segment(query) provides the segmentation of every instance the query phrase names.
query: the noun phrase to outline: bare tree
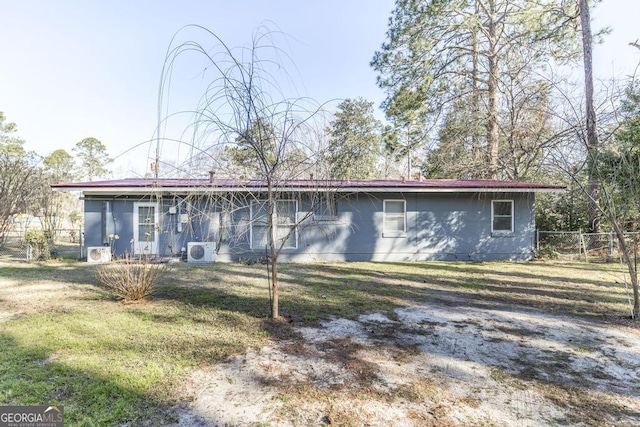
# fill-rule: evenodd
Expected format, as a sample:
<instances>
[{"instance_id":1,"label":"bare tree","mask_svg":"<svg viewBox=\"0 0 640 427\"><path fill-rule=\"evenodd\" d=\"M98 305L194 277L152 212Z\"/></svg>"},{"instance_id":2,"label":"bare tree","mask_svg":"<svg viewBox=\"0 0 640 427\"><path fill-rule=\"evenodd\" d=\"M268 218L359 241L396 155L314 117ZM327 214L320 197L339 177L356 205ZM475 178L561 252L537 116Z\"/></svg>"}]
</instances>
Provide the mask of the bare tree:
<instances>
[{"instance_id":1,"label":"bare tree","mask_svg":"<svg viewBox=\"0 0 640 427\"><path fill-rule=\"evenodd\" d=\"M592 112L577 105L585 106L585 92L579 96L570 94L556 87L555 113L557 132L554 138L557 142L552 153L552 163L571 180L574 188L578 188L586 198L589 218L598 217L598 226L603 221L615 234L621 258L625 265L630 278L633 296L632 318L637 319L640 311L640 299L635 254L637 242L630 244L625 228L633 208L640 205L640 194L636 189L637 176L640 172L637 161L630 161L630 152L620 145L617 135L621 128L623 116L620 105L624 103L624 91L620 90L620 83L614 81L611 85L601 85L602 93L597 97L592 93ZM590 139L595 134L599 145L594 148ZM589 114L600 119L596 122L589 119ZM600 103L594 103L596 98L601 99ZM597 193L592 193L595 185Z\"/></svg>"},{"instance_id":2,"label":"bare tree","mask_svg":"<svg viewBox=\"0 0 640 427\"><path fill-rule=\"evenodd\" d=\"M51 238L55 239L60 231L63 223L64 214L69 214L77 205L75 197L68 193L57 192L52 190L51 184L58 184L64 182L68 182L73 179L75 163L73 157L63 149L54 150L50 155L44 157L41 167L41 174L40 179L42 184L36 198L37 208L39 209L41 224L43 228Z\"/></svg>"},{"instance_id":3,"label":"bare tree","mask_svg":"<svg viewBox=\"0 0 640 427\"><path fill-rule=\"evenodd\" d=\"M6 232L12 227L14 218L19 214L29 212L34 204L35 198L41 187L39 176L40 172L36 165L32 163L28 159L12 156L0 151L0 244L3 243Z\"/></svg>"},{"instance_id":4,"label":"bare tree","mask_svg":"<svg viewBox=\"0 0 640 427\"><path fill-rule=\"evenodd\" d=\"M297 229L303 225L314 212L312 207L302 214L292 213L291 197L305 197L306 204L316 205L322 202L321 193L326 193L328 189L314 189L313 182L321 171L316 168L319 157L315 140L317 130L326 127L323 122L319 127L315 120L322 120L322 107L308 98L284 96L285 91L276 77L285 74L285 81L292 81L283 64L288 58L287 54L275 46L274 40L280 33L264 31L255 33L251 46L232 50L214 32L197 25L188 25L177 33L169 47L162 74L160 97L160 111L165 110L162 124L166 127L168 120L178 114L190 116L190 137L187 144L193 154L186 161L187 165L197 156L199 165L211 153L227 152L232 163L241 163L251 176L246 182L246 191L239 191L235 194L210 194L221 213L220 225L222 230L237 212L252 211L250 220L259 225L264 233L255 233L254 240L265 244L269 269L272 318L279 318L278 277L278 261L282 251L289 244ZM202 75L206 87L196 109L175 113L166 113L166 102L177 59L194 53L203 62ZM282 191L293 179L312 176L307 191L288 192ZM180 43L177 38L187 31L195 31L196 36ZM219 170L221 165L217 158L210 157L210 169ZM157 152L161 151L160 144L165 141L159 135ZM253 226L244 222L244 231ZM213 44L213 49L204 48Z\"/></svg>"},{"instance_id":5,"label":"bare tree","mask_svg":"<svg viewBox=\"0 0 640 427\"><path fill-rule=\"evenodd\" d=\"M17 128L15 123L6 123L6 116L0 111L0 246L4 243L7 233L12 228L15 217L20 214L30 212L34 205L36 195L42 186L40 178L40 171L37 165L39 158L35 153L24 151L24 141L18 138L14 134Z\"/></svg>"}]
</instances>

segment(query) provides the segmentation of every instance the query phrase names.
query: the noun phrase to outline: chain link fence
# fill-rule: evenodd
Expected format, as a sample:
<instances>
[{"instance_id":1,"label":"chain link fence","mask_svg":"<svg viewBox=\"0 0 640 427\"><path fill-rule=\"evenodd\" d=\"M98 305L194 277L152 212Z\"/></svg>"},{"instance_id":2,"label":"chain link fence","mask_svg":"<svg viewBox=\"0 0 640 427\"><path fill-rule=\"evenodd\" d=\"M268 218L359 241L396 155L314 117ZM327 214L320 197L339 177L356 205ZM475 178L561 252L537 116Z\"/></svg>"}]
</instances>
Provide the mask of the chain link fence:
<instances>
[{"instance_id":1,"label":"chain link fence","mask_svg":"<svg viewBox=\"0 0 640 427\"><path fill-rule=\"evenodd\" d=\"M587 262L606 262L618 260L621 256L620 245L614 232L604 233L584 233L580 231L563 232L549 231L537 231L537 252L538 256L543 257L570 260L583 260ZM634 255L637 254L637 246L640 234L636 232L624 234L625 238L625 242Z\"/></svg>"},{"instance_id":2,"label":"chain link fence","mask_svg":"<svg viewBox=\"0 0 640 427\"><path fill-rule=\"evenodd\" d=\"M60 258L81 259L83 252L83 234L81 228L75 229L66 229L56 230L54 234L44 232L43 229L7 230L0 237L0 260L15 261L31 261L46 258Z\"/></svg>"}]
</instances>

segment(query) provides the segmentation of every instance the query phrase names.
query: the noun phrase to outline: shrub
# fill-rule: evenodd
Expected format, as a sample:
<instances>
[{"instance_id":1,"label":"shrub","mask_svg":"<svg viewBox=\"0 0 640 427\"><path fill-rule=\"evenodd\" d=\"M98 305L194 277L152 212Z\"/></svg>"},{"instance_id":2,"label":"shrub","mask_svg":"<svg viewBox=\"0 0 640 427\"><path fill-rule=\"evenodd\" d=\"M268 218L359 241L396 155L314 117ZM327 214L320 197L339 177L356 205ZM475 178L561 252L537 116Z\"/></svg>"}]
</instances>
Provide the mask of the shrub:
<instances>
[{"instance_id":1,"label":"shrub","mask_svg":"<svg viewBox=\"0 0 640 427\"><path fill-rule=\"evenodd\" d=\"M98 270L98 280L117 298L129 302L140 301L145 299L152 294L161 277L165 277L170 267L166 264L155 262L149 257L143 257L137 259L127 255L124 259L116 262L101 265Z\"/></svg>"},{"instance_id":2,"label":"shrub","mask_svg":"<svg viewBox=\"0 0 640 427\"><path fill-rule=\"evenodd\" d=\"M49 231L41 230L31 230L26 233L25 238L30 247L33 252L32 254L33 258L40 260L48 260L51 258L51 254L50 245L52 240L51 235Z\"/></svg>"},{"instance_id":3,"label":"shrub","mask_svg":"<svg viewBox=\"0 0 640 427\"><path fill-rule=\"evenodd\" d=\"M559 255L556 251L553 245L547 244L540 251L539 250L538 257L542 258L553 259L558 259Z\"/></svg>"}]
</instances>

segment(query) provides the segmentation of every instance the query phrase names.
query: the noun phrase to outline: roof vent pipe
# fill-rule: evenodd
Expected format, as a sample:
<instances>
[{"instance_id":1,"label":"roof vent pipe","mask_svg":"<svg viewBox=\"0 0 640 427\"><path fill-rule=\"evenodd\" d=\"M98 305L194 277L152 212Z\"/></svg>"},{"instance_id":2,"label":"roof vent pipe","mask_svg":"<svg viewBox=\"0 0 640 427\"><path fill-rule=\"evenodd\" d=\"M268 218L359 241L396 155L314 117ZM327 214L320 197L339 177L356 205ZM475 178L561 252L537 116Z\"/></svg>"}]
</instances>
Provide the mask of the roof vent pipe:
<instances>
[{"instance_id":1,"label":"roof vent pipe","mask_svg":"<svg viewBox=\"0 0 640 427\"><path fill-rule=\"evenodd\" d=\"M216 172L214 171L209 171L209 181L211 184L214 183Z\"/></svg>"}]
</instances>

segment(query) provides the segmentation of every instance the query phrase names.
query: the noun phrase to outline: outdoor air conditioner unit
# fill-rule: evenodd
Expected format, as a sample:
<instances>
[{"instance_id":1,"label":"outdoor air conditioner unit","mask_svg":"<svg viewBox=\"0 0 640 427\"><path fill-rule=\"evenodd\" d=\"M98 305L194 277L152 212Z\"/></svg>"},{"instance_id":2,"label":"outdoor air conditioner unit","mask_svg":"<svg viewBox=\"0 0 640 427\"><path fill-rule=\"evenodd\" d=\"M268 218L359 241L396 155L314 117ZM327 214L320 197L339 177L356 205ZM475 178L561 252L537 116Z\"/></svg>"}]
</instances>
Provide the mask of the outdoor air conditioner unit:
<instances>
[{"instance_id":1,"label":"outdoor air conditioner unit","mask_svg":"<svg viewBox=\"0 0 640 427\"><path fill-rule=\"evenodd\" d=\"M209 263L214 262L215 258L215 250L216 246L215 242L189 242L187 246L187 263Z\"/></svg>"},{"instance_id":2,"label":"outdoor air conditioner unit","mask_svg":"<svg viewBox=\"0 0 640 427\"><path fill-rule=\"evenodd\" d=\"M97 247L87 247L87 263L106 263L111 261L111 249L108 247L101 246Z\"/></svg>"}]
</instances>

